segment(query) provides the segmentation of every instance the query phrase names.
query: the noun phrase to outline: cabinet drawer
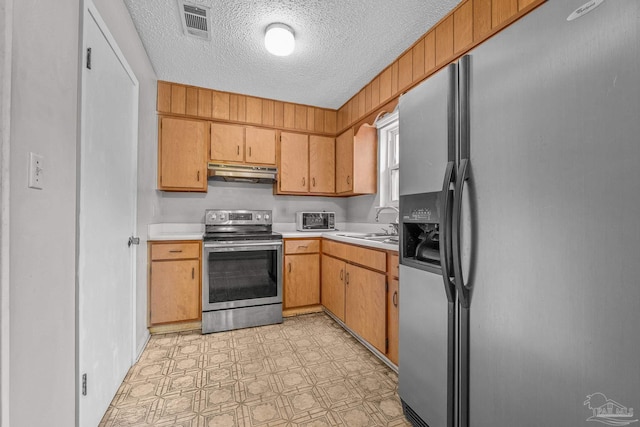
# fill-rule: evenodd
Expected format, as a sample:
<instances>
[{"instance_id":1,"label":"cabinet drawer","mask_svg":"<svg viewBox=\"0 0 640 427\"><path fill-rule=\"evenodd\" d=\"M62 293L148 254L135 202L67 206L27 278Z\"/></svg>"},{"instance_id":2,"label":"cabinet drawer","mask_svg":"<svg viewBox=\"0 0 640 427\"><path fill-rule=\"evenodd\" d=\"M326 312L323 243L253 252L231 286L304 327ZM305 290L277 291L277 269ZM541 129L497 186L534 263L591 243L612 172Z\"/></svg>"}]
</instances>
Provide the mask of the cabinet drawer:
<instances>
[{"instance_id":1,"label":"cabinet drawer","mask_svg":"<svg viewBox=\"0 0 640 427\"><path fill-rule=\"evenodd\" d=\"M383 272L386 272L387 265L385 252L375 250L353 245L341 243L325 239L323 243L323 253L331 255L335 257L344 259L350 262Z\"/></svg>"},{"instance_id":2,"label":"cabinet drawer","mask_svg":"<svg viewBox=\"0 0 640 427\"><path fill-rule=\"evenodd\" d=\"M200 258L200 242L183 243L153 243L151 246L151 261L162 260L183 259Z\"/></svg>"},{"instance_id":3,"label":"cabinet drawer","mask_svg":"<svg viewBox=\"0 0 640 427\"><path fill-rule=\"evenodd\" d=\"M285 240L285 254L311 253L318 253L320 248L319 240Z\"/></svg>"},{"instance_id":4,"label":"cabinet drawer","mask_svg":"<svg viewBox=\"0 0 640 427\"><path fill-rule=\"evenodd\" d=\"M399 277L399 255L390 253L388 257L388 261L387 270L388 274L393 277Z\"/></svg>"},{"instance_id":5,"label":"cabinet drawer","mask_svg":"<svg viewBox=\"0 0 640 427\"><path fill-rule=\"evenodd\" d=\"M322 252L325 254L330 255L334 257L343 259L347 259L347 251L348 245L340 243L330 240L324 238L322 245Z\"/></svg>"}]
</instances>

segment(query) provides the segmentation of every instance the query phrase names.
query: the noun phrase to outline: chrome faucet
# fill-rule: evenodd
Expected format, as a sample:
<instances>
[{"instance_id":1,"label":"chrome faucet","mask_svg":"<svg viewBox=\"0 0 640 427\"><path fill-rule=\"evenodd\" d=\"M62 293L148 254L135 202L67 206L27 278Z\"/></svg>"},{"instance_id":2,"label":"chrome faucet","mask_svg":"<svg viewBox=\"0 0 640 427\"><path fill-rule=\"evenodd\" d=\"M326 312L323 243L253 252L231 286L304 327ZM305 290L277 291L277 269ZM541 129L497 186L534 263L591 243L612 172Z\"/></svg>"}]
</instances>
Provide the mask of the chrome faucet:
<instances>
[{"instance_id":1,"label":"chrome faucet","mask_svg":"<svg viewBox=\"0 0 640 427\"><path fill-rule=\"evenodd\" d=\"M379 215L382 211L387 210L392 210L396 212L396 218L395 223L399 223L399 209L393 206L382 206L384 207L380 207L376 208L376 214L375 221L379 223Z\"/></svg>"},{"instance_id":2,"label":"chrome faucet","mask_svg":"<svg viewBox=\"0 0 640 427\"><path fill-rule=\"evenodd\" d=\"M376 214L375 221L379 223L379 214L385 210L392 210L396 212L396 217L394 222L390 223L393 227L395 233L392 233L396 235L398 234L399 217L399 209L393 206L382 206L384 207L380 207L376 208Z\"/></svg>"}]
</instances>

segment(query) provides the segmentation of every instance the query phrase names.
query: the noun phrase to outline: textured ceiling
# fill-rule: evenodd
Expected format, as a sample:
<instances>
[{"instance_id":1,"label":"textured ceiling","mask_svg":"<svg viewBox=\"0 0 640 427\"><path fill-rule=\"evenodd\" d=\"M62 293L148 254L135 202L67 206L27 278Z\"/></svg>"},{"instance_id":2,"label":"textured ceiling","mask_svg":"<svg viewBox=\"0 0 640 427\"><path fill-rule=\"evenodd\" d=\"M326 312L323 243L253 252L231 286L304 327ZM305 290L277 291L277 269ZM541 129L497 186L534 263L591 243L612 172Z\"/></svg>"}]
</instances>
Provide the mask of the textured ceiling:
<instances>
[{"instance_id":1,"label":"textured ceiling","mask_svg":"<svg viewBox=\"0 0 640 427\"><path fill-rule=\"evenodd\" d=\"M124 0L159 79L219 90L335 109L346 102L457 4L459 0L192 0L191 3L211 7L211 42L183 35L177 0ZM270 54L264 48L263 38L266 27L273 22L282 22L293 28L296 38L296 50L289 57L277 57Z\"/></svg>"}]
</instances>

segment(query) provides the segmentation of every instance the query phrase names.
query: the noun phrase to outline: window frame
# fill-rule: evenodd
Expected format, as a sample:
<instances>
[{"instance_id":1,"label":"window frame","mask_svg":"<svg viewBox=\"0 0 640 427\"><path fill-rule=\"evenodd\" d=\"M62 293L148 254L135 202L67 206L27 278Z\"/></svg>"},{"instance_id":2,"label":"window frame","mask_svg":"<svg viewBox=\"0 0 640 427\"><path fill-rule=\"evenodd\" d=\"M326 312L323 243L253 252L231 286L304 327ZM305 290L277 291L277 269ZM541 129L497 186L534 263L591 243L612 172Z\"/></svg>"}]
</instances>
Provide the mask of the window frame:
<instances>
[{"instance_id":1,"label":"window frame","mask_svg":"<svg viewBox=\"0 0 640 427\"><path fill-rule=\"evenodd\" d=\"M400 143L399 116L397 107L392 113L389 113L378 119L375 123L378 131L379 151L379 170L378 177L379 185L380 207L387 206L399 207L399 188L396 189L398 196L398 200L391 200L393 192L392 185L392 171L397 170L399 175L400 162L398 150L396 152L396 163L390 164L392 153L391 151L397 141L398 147Z\"/></svg>"}]
</instances>

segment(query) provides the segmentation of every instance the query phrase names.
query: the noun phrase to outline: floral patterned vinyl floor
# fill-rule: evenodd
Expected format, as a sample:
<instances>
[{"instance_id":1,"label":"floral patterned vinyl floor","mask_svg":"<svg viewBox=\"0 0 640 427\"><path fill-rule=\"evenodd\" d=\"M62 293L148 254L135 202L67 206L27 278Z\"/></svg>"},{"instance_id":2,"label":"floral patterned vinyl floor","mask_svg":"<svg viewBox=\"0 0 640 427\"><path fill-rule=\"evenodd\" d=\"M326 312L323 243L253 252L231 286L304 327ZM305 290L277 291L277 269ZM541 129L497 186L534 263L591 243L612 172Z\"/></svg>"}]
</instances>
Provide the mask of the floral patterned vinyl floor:
<instances>
[{"instance_id":1,"label":"floral patterned vinyl floor","mask_svg":"<svg viewBox=\"0 0 640 427\"><path fill-rule=\"evenodd\" d=\"M99 426L179 426L183 427L262 426L408 426L397 393L397 375L324 313L285 318L282 324L203 335L198 332L153 335L138 362L131 368L104 416Z\"/></svg>"}]
</instances>

